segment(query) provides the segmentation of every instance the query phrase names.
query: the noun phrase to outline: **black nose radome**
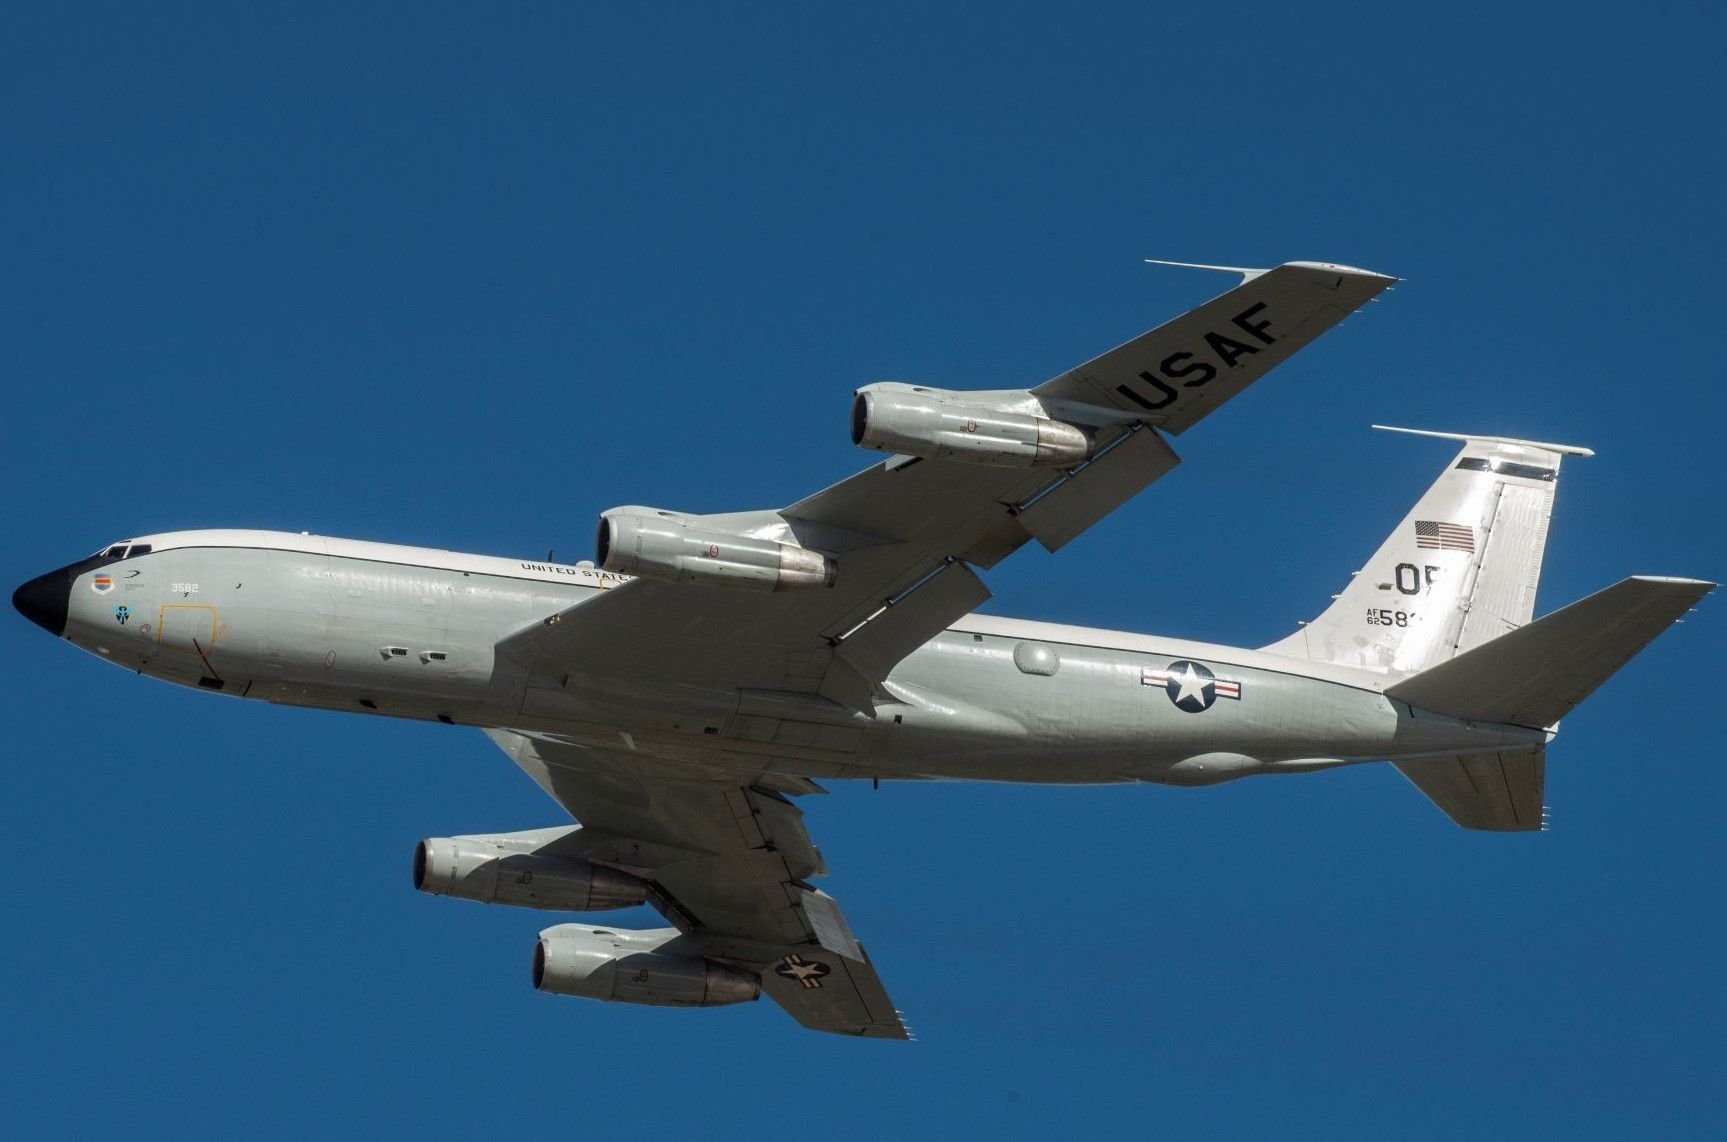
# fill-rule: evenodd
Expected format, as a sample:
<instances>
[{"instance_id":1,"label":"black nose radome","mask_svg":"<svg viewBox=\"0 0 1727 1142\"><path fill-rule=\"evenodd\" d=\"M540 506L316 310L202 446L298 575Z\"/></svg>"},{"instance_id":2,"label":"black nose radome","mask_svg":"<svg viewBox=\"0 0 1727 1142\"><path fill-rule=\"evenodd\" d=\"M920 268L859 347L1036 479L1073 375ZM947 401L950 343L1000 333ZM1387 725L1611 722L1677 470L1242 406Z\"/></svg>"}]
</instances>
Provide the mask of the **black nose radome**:
<instances>
[{"instance_id":1,"label":"black nose radome","mask_svg":"<svg viewBox=\"0 0 1727 1142\"><path fill-rule=\"evenodd\" d=\"M63 635L67 624L69 600L73 576L67 567L29 580L16 589L12 599L14 607L27 618L57 637Z\"/></svg>"}]
</instances>

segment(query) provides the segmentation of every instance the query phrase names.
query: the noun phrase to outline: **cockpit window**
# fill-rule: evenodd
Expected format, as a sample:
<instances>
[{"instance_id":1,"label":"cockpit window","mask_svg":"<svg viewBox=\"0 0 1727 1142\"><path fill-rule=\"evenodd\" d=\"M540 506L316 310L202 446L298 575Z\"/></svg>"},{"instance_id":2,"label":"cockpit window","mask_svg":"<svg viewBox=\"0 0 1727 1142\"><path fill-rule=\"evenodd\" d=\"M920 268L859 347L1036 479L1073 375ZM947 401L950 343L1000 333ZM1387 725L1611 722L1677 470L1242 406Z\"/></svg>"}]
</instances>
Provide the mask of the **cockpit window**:
<instances>
[{"instance_id":1,"label":"cockpit window","mask_svg":"<svg viewBox=\"0 0 1727 1142\"><path fill-rule=\"evenodd\" d=\"M152 544L127 544L123 543L110 546L96 553L100 558L121 559L134 557L150 553L152 549Z\"/></svg>"}]
</instances>

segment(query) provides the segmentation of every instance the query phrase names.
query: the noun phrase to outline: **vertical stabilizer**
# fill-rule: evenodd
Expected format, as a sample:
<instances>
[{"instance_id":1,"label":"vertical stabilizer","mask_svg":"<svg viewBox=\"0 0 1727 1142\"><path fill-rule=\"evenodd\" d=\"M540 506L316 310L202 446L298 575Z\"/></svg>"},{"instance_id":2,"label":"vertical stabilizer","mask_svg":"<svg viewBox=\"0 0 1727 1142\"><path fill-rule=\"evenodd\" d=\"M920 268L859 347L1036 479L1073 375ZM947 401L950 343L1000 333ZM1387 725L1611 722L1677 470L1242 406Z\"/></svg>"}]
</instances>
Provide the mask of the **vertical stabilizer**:
<instances>
[{"instance_id":1,"label":"vertical stabilizer","mask_svg":"<svg viewBox=\"0 0 1727 1142\"><path fill-rule=\"evenodd\" d=\"M1391 673L1417 672L1528 623L1532 616L1561 460L1564 455L1593 455L1588 449L1504 438L1419 432L1423 435L1463 441L1463 449L1323 615L1265 651Z\"/></svg>"}]
</instances>

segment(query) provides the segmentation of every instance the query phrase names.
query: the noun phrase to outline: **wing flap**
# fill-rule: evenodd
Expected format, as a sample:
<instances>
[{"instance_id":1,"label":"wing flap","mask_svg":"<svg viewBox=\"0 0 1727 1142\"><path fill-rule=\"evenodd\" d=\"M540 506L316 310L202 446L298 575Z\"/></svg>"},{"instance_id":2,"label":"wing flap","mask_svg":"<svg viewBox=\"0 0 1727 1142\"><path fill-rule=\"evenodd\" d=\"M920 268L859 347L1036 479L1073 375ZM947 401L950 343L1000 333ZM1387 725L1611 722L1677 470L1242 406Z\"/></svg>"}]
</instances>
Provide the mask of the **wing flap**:
<instances>
[{"instance_id":1,"label":"wing flap","mask_svg":"<svg viewBox=\"0 0 1727 1142\"><path fill-rule=\"evenodd\" d=\"M800 903L819 944L824 948L856 961L863 961L866 957L834 899L819 889L798 889Z\"/></svg>"},{"instance_id":2,"label":"wing flap","mask_svg":"<svg viewBox=\"0 0 1727 1142\"><path fill-rule=\"evenodd\" d=\"M964 563L956 561L943 564L927 579L900 598L886 601L875 615L837 642L837 654L817 691L849 708L867 708L873 683L883 680L900 660L947 628L956 616L968 614L991 596L982 580Z\"/></svg>"},{"instance_id":3,"label":"wing flap","mask_svg":"<svg viewBox=\"0 0 1727 1142\"><path fill-rule=\"evenodd\" d=\"M1021 525L1050 552L1056 551L1179 464L1179 457L1155 429L1140 427L1125 434L1117 443L1019 512Z\"/></svg>"}]
</instances>

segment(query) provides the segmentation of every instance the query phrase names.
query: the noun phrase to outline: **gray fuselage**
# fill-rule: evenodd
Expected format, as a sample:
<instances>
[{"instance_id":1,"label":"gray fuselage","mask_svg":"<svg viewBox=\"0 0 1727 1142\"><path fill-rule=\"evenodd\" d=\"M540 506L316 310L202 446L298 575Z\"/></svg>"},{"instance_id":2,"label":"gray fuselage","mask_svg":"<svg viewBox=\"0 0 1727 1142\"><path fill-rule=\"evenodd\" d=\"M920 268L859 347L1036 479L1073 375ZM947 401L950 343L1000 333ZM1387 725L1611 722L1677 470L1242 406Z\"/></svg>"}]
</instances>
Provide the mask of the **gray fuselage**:
<instances>
[{"instance_id":1,"label":"gray fuselage","mask_svg":"<svg viewBox=\"0 0 1727 1142\"><path fill-rule=\"evenodd\" d=\"M499 642L628 580L593 568L271 532L207 531L146 536L26 584L15 598L18 608L52 631L64 595L63 637L119 666L170 682L284 704L546 733L596 748L638 752L645 772L668 761L743 773L770 771L808 777L935 778L1072 783L1135 781L1204 784L1257 773L1305 771L1355 761L1449 755L1541 743L1545 733L1510 726L1474 726L1409 708L1380 694L1392 677L1251 650L978 615L969 616L898 663L873 714L851 711L810 693L654 686L616 681L602 660L556 671L498 652Z\"/></svg>"}]
</instances>

